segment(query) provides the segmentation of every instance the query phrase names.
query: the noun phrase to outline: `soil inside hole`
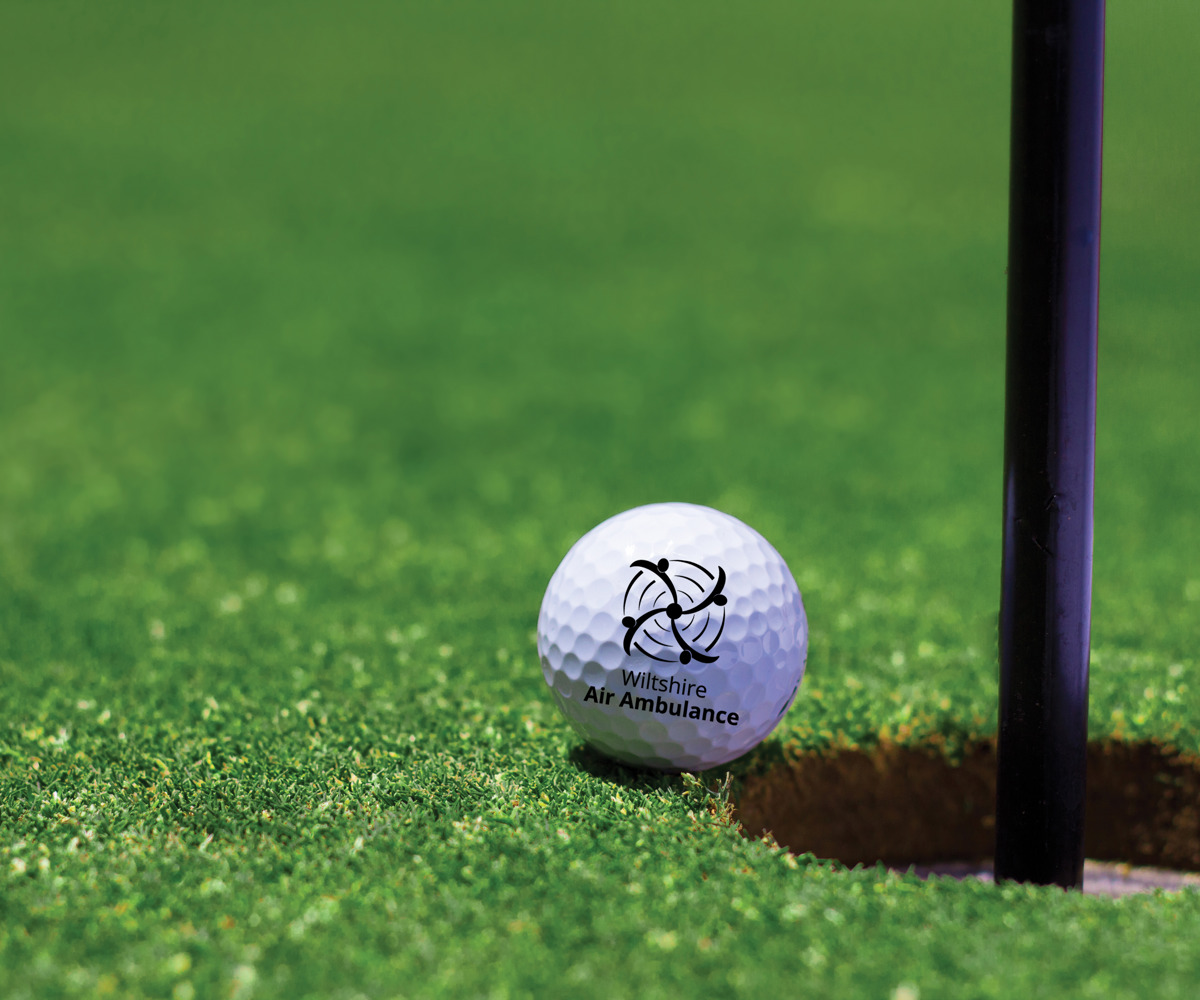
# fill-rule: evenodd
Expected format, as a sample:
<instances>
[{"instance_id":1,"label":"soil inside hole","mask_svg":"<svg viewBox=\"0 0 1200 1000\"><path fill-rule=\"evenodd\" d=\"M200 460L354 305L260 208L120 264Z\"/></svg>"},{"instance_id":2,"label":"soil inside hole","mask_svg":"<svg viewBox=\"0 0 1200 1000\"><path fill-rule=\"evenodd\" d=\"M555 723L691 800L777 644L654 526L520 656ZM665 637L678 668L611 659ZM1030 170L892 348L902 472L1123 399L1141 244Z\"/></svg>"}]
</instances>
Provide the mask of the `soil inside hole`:
<instances>
[{"instance_id":1,"label":"soil inside hole","mask_svg":"<svg viewBox=\"0 0 1200 1000\"><path fill-rule=\"evenodd\" d=\"M746 777L736 803L737 816L748 836L771 833L779 843L798 853L808 852L849 865L882 862L892 866L953 861L981 861L992 856L994 846L996 750L994 741L969 746L958 763L951 762L938 749L884 745L871 750L847 750L804 756L761 775ZM1155 744L1110 742L1089 745L1085 840L1086 857L1143 866L1200 871L1200 758Z\"/></svg>"}]
</instances>

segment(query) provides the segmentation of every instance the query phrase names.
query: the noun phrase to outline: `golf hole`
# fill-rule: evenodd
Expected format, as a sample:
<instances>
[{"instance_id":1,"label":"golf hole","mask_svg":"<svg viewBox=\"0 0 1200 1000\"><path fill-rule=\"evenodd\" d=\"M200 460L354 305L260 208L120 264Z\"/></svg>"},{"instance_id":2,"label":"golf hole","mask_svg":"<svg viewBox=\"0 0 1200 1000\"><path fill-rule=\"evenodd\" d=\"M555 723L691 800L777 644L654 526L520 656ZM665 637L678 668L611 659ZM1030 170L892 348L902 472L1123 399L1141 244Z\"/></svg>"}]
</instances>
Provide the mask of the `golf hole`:
<instances>
[{"instance_id":1,"label":"golf hole","mask_svg":"<svg viewBox=\"0 0 1200 1000\"><path fill-rule=\"evenodd\" d=\"M965 869L991 858L994 844L996 750L994 741L974 744L953 762L937 749L886 745L870 750L852 749L806 755L762 774L745 777L736 801L736 814L747 836L773 835L777 842L795 852L836 860L848 866L882 863L897 868L958 864ZM1188 872L1200 871L1200 759L1154 743L1100 742L1088 746L1085 852L1089 859Z\"/></svg>"}]
</instances>

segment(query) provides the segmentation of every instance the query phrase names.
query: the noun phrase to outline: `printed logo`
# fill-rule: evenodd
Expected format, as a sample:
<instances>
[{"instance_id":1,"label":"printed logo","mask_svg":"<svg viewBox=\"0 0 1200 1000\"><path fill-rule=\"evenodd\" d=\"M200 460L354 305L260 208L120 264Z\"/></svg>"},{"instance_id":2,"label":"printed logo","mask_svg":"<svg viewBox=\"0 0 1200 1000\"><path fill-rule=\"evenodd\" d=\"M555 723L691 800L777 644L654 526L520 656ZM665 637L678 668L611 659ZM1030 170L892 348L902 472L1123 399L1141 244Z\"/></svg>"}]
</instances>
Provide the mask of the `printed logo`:
<instances>
[{"instance_id":1,"label":"printed logo","mask_svg":"<svg viewBox=\"0 0 1200 1000\"><path fill-rule=\"evenodd\" d=\"M624 649L628 655L634 648L655 661L688 664L692 659L704 663L714 663L719 657L710 654L724 630L727 598L723 592L726 581L725 570L718 566L716 576L706 568L690 560L661 558L656 562L636 559L629 568L637 570L625 591L622 623L625 628Z\"/></svg>"}]
</instances>

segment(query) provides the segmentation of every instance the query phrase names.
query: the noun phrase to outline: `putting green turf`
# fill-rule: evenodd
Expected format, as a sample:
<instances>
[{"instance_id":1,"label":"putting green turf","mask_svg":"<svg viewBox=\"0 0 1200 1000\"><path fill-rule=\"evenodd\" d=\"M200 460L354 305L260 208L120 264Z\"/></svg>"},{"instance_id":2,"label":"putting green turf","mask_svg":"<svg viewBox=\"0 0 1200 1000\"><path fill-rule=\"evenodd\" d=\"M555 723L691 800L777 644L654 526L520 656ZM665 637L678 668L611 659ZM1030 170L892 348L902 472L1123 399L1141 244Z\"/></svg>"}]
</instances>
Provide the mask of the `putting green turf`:
<instances>
[{"instance_id":1,"label":"putting green turf","mask_svg":"<svg viewBox=\"0 0 1200 1000\"><path fill-rule=\"evenodd\" d=\"M643 777L583 754L546 696L531 635L543 586L573 538L618 509L665 498L710 503L755 524L792 563L813 625L808 677L785 724L744 767L835 745L963 740L995 732L995 611L998 589L1009 14L1005 3L892 5L550 3L97 5L14 1L0 9L0 712L0 996L321 997L798 995L840 997L1191 997L1200 968L1200 898L1190 893L1111 902L1030 888L919 882L873 869L848 872L739 836L723 796L688 778ZM1200 750L1194 641L1200 608L1196 387L1200 198L1194 5L1110 3L1092 733Z\"/></svg>"}]
</instances>

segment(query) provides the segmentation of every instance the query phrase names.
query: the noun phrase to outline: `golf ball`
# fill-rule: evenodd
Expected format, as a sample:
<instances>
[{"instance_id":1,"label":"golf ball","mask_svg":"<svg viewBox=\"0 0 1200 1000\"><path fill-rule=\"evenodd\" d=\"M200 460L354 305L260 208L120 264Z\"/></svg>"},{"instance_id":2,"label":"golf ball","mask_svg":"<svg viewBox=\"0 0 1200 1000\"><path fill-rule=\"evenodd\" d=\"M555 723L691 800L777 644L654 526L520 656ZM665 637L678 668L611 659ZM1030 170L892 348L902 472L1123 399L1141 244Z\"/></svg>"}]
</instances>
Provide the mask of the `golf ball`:
<instances>
[{"instance_id":1,"label":"golf ball","mask_svg":"<svg viewBox=\"0 0 1200 1000\"><path fill-rule=\"evenodd\" d=\"M544 676L562 713L579 735L596 749L624 763L670 771L702 770L728 763L757 745L774 729L794 700L804 672L808 641L807 621L799 590L783 558L762 536L736 518L707 507L684 503L662 503L635 508L606 520L575 543L551 577L538 618L537 645Z\"/></svg>"}]
</instances>

